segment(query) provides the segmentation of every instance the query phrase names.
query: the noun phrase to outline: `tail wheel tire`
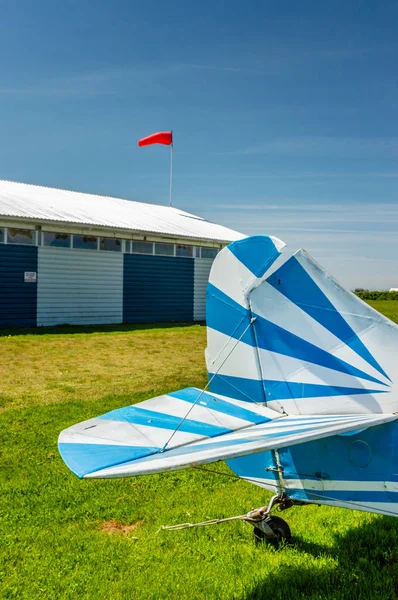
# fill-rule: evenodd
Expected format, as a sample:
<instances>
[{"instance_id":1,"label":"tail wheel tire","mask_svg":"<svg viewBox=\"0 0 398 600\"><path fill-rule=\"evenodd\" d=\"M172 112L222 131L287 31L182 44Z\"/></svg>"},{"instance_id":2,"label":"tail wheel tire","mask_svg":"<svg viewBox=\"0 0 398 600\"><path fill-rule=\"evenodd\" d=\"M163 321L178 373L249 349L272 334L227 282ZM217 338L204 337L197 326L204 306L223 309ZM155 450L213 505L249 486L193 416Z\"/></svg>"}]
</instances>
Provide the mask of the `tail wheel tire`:
<instances>
[{"instance_id":1,"label":"tail wheel tire","mask_svg":"<svg viewBox=\"0 0 398 600\"><path fill-rule=\"evenodd\" d=\"M253 534L256 542L260 542L267 541L272 542L277 544L284 540L284 541L289 542L291 539L291 532L288 523L281 518L276 516L270 516L265 519L266 524L270 527L275 537L271 538L263 531L255 526L254 529Z\"/></svg>"}]
</instances>

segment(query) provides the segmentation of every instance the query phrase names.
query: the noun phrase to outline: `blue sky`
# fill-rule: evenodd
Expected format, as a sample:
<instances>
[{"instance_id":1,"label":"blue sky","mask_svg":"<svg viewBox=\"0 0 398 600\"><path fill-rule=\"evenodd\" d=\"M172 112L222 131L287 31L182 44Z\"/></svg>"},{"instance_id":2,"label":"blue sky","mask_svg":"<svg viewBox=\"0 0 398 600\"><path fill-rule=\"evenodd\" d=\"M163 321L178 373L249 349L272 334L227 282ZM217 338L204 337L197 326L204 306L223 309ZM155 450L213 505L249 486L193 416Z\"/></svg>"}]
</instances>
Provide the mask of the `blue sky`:
<instances>
[{"instance_id":1,"label":"blue sky","mask_svg":"<svg viewBox=\"0 0 398 600\"><path fill-rule=\"evenodd\" d=\"M384 288L398 285L398 52L398 5L395 1L363 2L267 0L242 2L218 0L153 2L85 0L81 1L3 0L0 27L1 80L0 85L0 178L159 203L168 202L169 155L166 147L137 148L137 139L158 130L174 129L174 205L249 234L267 233L279 236L293 249L304 247L345 285Z\"/></svg>"}]
</instances>

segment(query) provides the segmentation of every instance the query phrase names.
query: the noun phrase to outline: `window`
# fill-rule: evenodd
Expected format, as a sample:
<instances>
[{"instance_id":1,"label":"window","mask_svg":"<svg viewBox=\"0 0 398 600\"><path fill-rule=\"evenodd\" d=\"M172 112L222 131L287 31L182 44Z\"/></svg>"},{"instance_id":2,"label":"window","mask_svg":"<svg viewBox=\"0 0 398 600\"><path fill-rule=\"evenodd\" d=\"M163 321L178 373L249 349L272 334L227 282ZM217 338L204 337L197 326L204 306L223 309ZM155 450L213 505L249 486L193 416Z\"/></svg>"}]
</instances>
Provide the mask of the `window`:
<instances>
[{"instance_id":1,"label":"window","mask_svg":"<svg viewBox=\"0 0 398 600\"><path fill-rule=\"evenodd\" d=\"M173 244L161 243L155 243L155 254L160 255L174 256L174 246Z\"/></svg>"},{"instance_id":2,"label":"window","mask_svg":"<svg viewBox=\"0 0 398 600\"><path fill-rule=\"evenodd\" d=\"M113 238L101 238L100 241L100 250L111 251L121 251L121 240Z\"/></svg>"},{"instance_id":3,"label":"window","mask_svg":"<svg viewBox=\"0 0 398 600\"><path fill-rule=\"evenodd\" d=\"M153 243L148 242L134 241L132 243L132 253L149 254L153 254Z\"/></svg>"},{"instance_id":4,"label":"window","mask_svg":"<svg viewBox=\"0 0 398 600\"><path fill-rule=\"evenodd\" d=\"M218 252L219 251L215 248L210 248L202 247L201 250L201 257L203 258L207 258L214 259L216 256Z\"/></svg>"},{"instance_id":5,"label":"window","mask_svg":"<svg viewBox=\"0 0 398 600\"><path fill-rule=\"evenodd\" d=\"M93 236L87 236L73 235L73 248L84 249L91 249L96 250L97 248L97 237Z\"/></svg>"},{"instance_id":6,"label":"window","mask_svg":"<svg viewBox=\"0 0 398 600\"><path fill-rule=\"evenodd\" d=\"M131 242L128 240L126 240L125 243L125 253L131 253Z\"/></svg>"},{"instance_id":7,"label":"window","mask_svg":"<svg viewBox=\"0 0 398 600\"><path fill-rule=\"evenodd\" d=\"M62 233L42 232L42 242L44 246L63 247L70 247L71 235L66 233Z\"/></svg>"},{"instance_id":8,"label":"window","mask_svg":"<svg viewBox=\"0 0 398 600\"><path fill-rule=\"evenodd\" d=\"M35 244L35 231L27 230L24 229L8 228L7 239L7 244Z\"/></svg>"},{"instance_id":9,"label":"window","mask_svg":"<svg viewBox=\"0 0 398 600\"><path fill-rule=\"evenodd\" d=\"M0 243L4 243L5 241L5 232L3 228L0 228Z\"/></svg>"},{"instance_id":10,"label":"window","mask_svg":"<svg viewBox=\"0 0 398 600\"><path fill-rule=\"evenodd\" d=\"M193 257L193 246L184 245L178 244L176 247L176 256L185 257Z\"/></svg>"}]
</instances>

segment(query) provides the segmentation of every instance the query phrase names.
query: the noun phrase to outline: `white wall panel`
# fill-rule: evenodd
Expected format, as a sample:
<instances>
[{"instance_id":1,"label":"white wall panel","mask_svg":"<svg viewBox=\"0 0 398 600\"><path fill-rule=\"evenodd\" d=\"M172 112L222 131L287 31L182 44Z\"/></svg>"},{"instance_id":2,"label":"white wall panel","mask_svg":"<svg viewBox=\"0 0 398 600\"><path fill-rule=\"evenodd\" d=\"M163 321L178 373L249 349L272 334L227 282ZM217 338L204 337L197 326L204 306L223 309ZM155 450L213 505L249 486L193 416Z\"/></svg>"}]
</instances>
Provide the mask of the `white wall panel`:
<instances>
[{"instance_id":1,"label":"white wall panel","mask_svg":"<svg viewBox=\"0 0 398 600\"><path fill-rule=\"evenodd\" d=\"M38 279L37 322L38 326L48 326L62 324L94 324L121 323L123 319L123 253L48 247L38 247Z\"/></svg>"},{"instance_id":2,"label":"white wall panel","mask_svg":"<svg viewBox=\"0 0 398 600\"><path fill-rule=\"evenodd\" d=\"M204 321L206 316L206 290L213 259L198 259L194 259L194 321Z\"/></svg>"}]
</instances>

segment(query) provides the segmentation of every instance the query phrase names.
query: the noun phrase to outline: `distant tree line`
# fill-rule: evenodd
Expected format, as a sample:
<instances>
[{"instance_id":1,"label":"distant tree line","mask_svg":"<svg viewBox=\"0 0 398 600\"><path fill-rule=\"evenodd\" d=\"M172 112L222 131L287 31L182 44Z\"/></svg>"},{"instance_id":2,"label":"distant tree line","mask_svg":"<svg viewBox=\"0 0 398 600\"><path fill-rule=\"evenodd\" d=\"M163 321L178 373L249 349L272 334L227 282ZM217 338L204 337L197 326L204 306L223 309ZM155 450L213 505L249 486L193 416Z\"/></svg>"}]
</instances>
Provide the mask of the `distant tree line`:
<instances>
[{"instance_id":1,"label":"distant tree line","mask_svg":"<svg viewBox=\"0 0 398 600\"><path fill-rule=\"evenodd\" d=\"M380 291L362 290L356 289L354 293L364 300L394 300L398 301L398 292Z\"/></svg>"}]
</instances>

